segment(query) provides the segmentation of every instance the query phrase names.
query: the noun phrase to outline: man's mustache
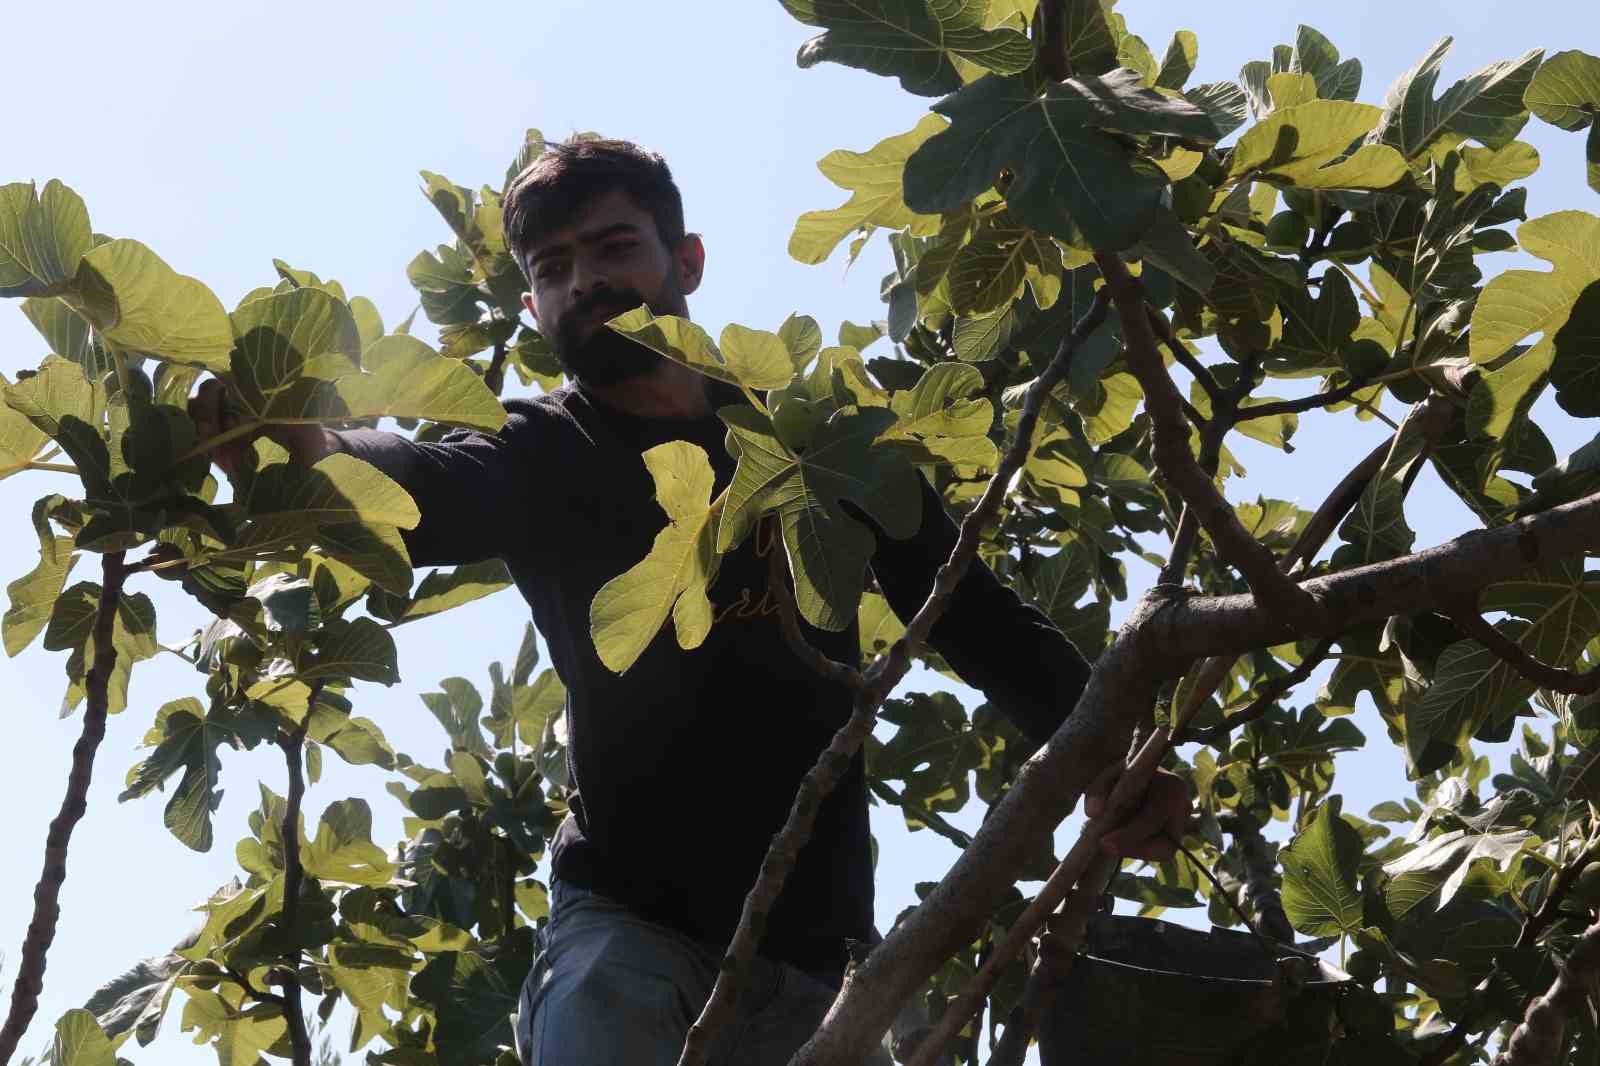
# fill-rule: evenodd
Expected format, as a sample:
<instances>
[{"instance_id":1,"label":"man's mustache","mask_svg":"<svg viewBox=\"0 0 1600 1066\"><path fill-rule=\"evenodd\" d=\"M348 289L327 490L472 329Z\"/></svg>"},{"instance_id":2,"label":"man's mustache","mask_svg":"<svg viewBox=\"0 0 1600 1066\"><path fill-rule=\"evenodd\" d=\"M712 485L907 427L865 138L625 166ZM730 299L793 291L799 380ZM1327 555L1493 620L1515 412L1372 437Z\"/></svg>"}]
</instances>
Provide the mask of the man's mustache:
<instances>
[{"instance_id":1,"label":"man's mustache","mask_svg":"<svg viewBox=\"0 0 1600 1066\"><path fill-rule=\"evenodd\" d=\"M632 310L645 304L644 296L633 290L614 291L602 290L577 301L562 318L559 324L560 329L569 333L575 331L581 323L597 311L608 311L608 319Z\"/></svg>"}]
</instances>

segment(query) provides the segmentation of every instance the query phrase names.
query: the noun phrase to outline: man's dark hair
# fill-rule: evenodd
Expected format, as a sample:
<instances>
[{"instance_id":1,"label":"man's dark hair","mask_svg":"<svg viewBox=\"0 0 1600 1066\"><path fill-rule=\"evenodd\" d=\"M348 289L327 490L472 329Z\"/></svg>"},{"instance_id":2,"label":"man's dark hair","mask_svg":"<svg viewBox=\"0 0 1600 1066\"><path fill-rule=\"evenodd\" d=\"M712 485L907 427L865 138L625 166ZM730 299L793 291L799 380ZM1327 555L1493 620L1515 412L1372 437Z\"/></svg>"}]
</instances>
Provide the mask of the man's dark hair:
<instances>
[{"instance_id":1,"label":"man's dark hair","mask_svg":"<svg viewBox=\"0 0 1600 1066\"><path fill-rule=\"evenodd\" d=\"M629 141L575 137L552 144L511 181L505 193L503 223L509 250L526 275L528 255L534 245L550 233L569 224L579 210L597 197L620 188L653 217L660 240L669 249L676 247L685 234L682 198L662 155Z\"/></svg>"}]
</instances>

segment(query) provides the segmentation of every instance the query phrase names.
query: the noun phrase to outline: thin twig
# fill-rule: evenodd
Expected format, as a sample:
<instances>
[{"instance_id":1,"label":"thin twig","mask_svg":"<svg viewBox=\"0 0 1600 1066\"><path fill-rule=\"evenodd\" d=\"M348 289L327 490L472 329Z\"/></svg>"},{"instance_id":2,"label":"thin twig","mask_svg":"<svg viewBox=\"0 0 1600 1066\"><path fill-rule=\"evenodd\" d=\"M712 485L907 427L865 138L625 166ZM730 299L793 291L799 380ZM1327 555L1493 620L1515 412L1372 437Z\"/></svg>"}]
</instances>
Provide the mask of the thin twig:
<instances>
[{"instance_id":1,"label":"thin twig","mask_svg":"<svg viewBox=\"0 0 1600 1066\"><path fill-rule=\"evenodd\" d=\"M286 809L281 829L284 851L284 874L283 899L280 920L282 942L295 950L299 899L304 873L299 849L301 808L305 790L302 757L303 748L311 717L310 712L293 733L280 737L278 742L285 755L289 781ZM312 1045L304 1016L297 964L291 963L278 983L282 989L283 1002L282 1009L287 1020L294 1066L311 1066ZM313 684L309 706L314 708L321 686Z\"/></svg>"},{"instance_id":2,"label":"thin twig","mask_svg":"<svg viewBox=\"0 0 1600 1066\"><path fill-rule=\"evenodd\" d=\"M1208 396L1214 406L1223 395L1223 391L1214 376L1182 342L1174 333L1166 317L1152 308L1147 308L1149 318L1156 336L1173 355L1176 360L1191 374Z\"/></svg>"},{"instance_id":3,"label":"thin twig","mask_svg":"<svg viewBox=\"0 0 1600 1066\"><path fill-rule=\"evenodd\" d=\"M798 853L810 837L818 808L840 779L874 725L879 707L910 667L913 655L921 648L977 554L981 533L997 514L1011 480L1031 450L1034 430L1047 395L1065 376L1076 350L1107 316L1107 300L1102 290L1060 345L1046 369L1029 386L1014 437L976 506L963 518L954 547L935 575L932 590L899 639L864 672L850 720L836 732L829 746L802 781L786 821L770 845L755 884L745 898L740 920L726 952L710 996L686 1037L678 1066L701 1066L718 1031L733 1018L738 991L765 930L766 916L782 889Z\"/></svg>"},{"instance_id":4,"label":"thin twig","mask_svg":"<svg viewBox=\"0 0 1600 1066\"><path fill-rule=\"evenodd\" d=\"M1343 385L1321 391L1310 396L1292 400L1276 401L1243 407L1238 411L1237 421L1242 422L1274 416L1303 413L1348 400L1356 393L1371 383L1363 381L1350 381Z\"/></svg>"},{"instance_id":5,"label":"thin twig","mask_svg":"<svg viewBox=\"0 0 1600 1066\"><path fill-rule=\"evenodd\" d=\"M283 1007L286 1001L281 995L256 988L249 980L247 976L230 965L223 969L226 976L244 990L246 994L256 1001L274 1004Z\"/></svg>"},{"instance_id":6,"label":"thin twig","mask_svg":"<svg viewBox=\"0 0 1600 1066\"><path fill-rule=\"evenodd\" d=\"M1121 318L1129 367L1141 384L1154 426L1154 457L1161 474L1195 512L1223 560L1240 571L1256 598L1269 610L1285 619L1321 615L1322 609L1315 599L1279 571L1272 552L1248 532L1191 452L1189 427L1183 416L1176 387L1156 349L1156 341L1140 285L1115 253L1096 253L1096 258Z\"/></svg>"},{"instance_id":7,"label":"thin twig","mask_svg":"<svg viewBox=\"0 0 1600 1066\"><path fill-rule=\"evenodd\" d=\"M59 896L66 877L69 846L74 829L86 811L96 752L104 736L108 709L108 689L117 658L114 640L115 626L125 575L123 552L113 552L102 557L102 582L92 629L93 657L85 676L86 705L81 730L73 749L72 762L62 803L47 832L43 868L34 891L34 908L22 947L9 1013L0 1032L0 1066L8 1063L37 1011L49 952L60 916Z\"/></svg>"},{"instance_id":8,"label":"thin twig","mask_svg":"<svg viewBox=\"0 0 1600 1066\"><path fill-rule=\"evenodd\" d=\"M883 800L896 806L923 823L928 829L948 839L962 850L971 844L971 836L953 825L941 815L915 800L908 797L880 779L871 779L868 783L870 789Z\"/></svg>"},{"instance_id":9,"label":"thin twig","mask_svg":"<svg viewBox=\"0 0 1600 1066\"><path fill-rule=\"evenodd\" d=\"M1224 744L1233 730L1261 719L1275 707L1287 694L1304 681L1324 661L1331 650L1336 638L1329 637L1321 639L1313 650L1290 672L1268 683L1246 709L1225 719L1222 723L1211 729L1188 729L1179 742L1198 742L1210 745Z\"/></svg>"},{"instance_id":10,"label":"thin twig","mask_svg":"<svg viewBox=\"0 0 1600 1066\"><path fill-rule=\"evenodd\" d=\"M1600 691L1600 667L1581 672L1550 666L1529 653L1482 617L1475 608L1452 610L1451 616L1463 633L1487 648L1524 678L1544 688L1570 695L1588 695Z\"/></svg>"}]
</instances>

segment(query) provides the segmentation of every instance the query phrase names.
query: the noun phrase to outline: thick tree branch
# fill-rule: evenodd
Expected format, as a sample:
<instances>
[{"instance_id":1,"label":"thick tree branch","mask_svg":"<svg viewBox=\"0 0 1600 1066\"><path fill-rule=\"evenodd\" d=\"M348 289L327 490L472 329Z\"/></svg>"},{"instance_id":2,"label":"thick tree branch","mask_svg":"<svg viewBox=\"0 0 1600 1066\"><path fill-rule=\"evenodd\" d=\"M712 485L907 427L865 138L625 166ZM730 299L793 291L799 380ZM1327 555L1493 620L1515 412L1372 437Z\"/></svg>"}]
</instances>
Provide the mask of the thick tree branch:
<instances>
[{"instance_id":1,"label":"thick tree branch","mask_svg":"<svg viewBox=\"0 0 1600 1066\"><path fill-rule=\"evenodd\" d=\"M1159 583L1166 586L1183 586L1198 535L1199 523L1196 510L1185 503L1182 509L1169 556L1158 577ZM1213 418L1202 426L1198 461L1202 470L1210 477L1214 478L1219 464L1223 440L1232 427L1230 413L1233 407L1224 393L1213 397Z\"/></svg>"},{"instance_id":2,"label":"thick tree branch","mask_svg":"<svg viewBox=\"0 0 1600 1066\"><path fill-rule=\"evenodd\" d=\"M1250 594L1183 598L1150 620L1141 638L1153 659L1166 659L1163 676L1178 672L1182 664L1203 656L1234 654L1303 638L1331 636L1399 614L1446 610L1490 584L1515 578L1541 562L1600 551L1600 492L1493 529L1475 530L1422 552L1306 580L1302 587L1320 601L1321 611L1287 621L1262 608Z\"/></svg>"},{"instance_id":3,"label":"thick tree branch","mask_svg":"<svg viewBox=\"0 0 1600 1066\"><path fill-rule=\"evenodd\" d=\"M1089 309L1060 344L1050 363L1028 389L1015 435L976 506L962 520L955 546L936 574L931 591L898 640L866 670L856 690L853 714L803 780L784 826L773 839L756 882L747 895L741 917L708 1000L686 1038L678 1066L700 1066L717 1032L733 1017L738 990L763 935L767 914L781 891L801 847L810 837L818 807L838 782L873 727L879 707L909 669L913 657L944 612L976 554L982 530L996 516L1011 480L1031 451L1034 430L1048 394L1065 376L1077 348L1105 320L1107 303L1099 294Z\"/></svg>"},{"instance_id":4,"label":"thick tree branch","mask_svg":"<svg viewBox=\"0 0 1600 1066\"><path fill-rule=\"evenodd\" d=\"M281 937L286 945L295 945L299 902L304 873L299 849L301 812L305 788L302 760L304 743L311 717L309 711L306 719L293 733L279 737L278 743L285 755L289 781L285 813L281 829L284 851L284 879L282 908L280 914ZM294 1066L311 1066L312 1044L305 1020L297 965L292 961L277 983L282 989L282 1010L287 1020ZM320 692L320 685L313 685L309 706L314 707Z\"/></svg>"},{"instance_id":5,"label":"thick tree branch","mask_svg":"<svg viewBox=\"0 0 1600 1066\"><path fill-rule=\"evenodd\" d=\"M1600 691L1600 667L1581 672L1550 666L1532 655L1481 616L1474 607L1452 611L1451 616L1463 633L1486 647L1523 677L1544 688L1569 695L1587 695Z\"/></svg>"},{"instance_id":6,"label":"thick tree branch","mask_svg":"<svg viewBox=\"0 0 1600 1066\"><path fill-rule=\"evenodd\" d=\"M1320 612L1316 600L1278 571L1274 554L1249 533L1190 451L1190 428L1181 411L1181 398L1159 354L1140 285L1115 253L1100 253L1095 257L1116 305L1122 325L1129 367L1143 388L1154 428L1154 457L1161 474L1192 510L1214 543L1221 558L1239 570L1255 595L1273 612L1286 619Z\"/></svg>"},{"instance_id":7,"label":"thick tree branch","mask_svg":"<svg viewBox=\"0 0 1600 1066\"><path fill-rule=\"evenodd\" d=\"M1269 845L1256 821L1247 814L1241 813L1220 818L1223 830L1231 833L1239 843L1246 873L1246 898L1251 908L1258 917L1261 932L1285 944L1295 944L1295 932L1284 911L1275 878L1277 864Z\"/></svg>"},{"instance_id":8,"label":"thick tree branch","mask_svg":"<svg viewBox=\"0 0 1600 1066\"><path fill-rule=\"evenodd\" d=\"M1584 1007L1589 995L1589 989L1600 975L1600 923L1595 923L1581 934L1571 953L1560 964L1557 977L1546 992L1531 1002L1522 1021L1512 1033L1501 1053L1493 1060L1494 1066L1555 1066L1566 1043L1566 1017Z\"/></svg>"},{"instance_id":9,"label":"thick tree branch","mask_svg":"<svg viewBox=\"0 0 1600 1066\"><path fill-rule=\"evenodd\" d=\"M85 813L96 753L105 733L109 684L116 662L115 623L126 573L124 552L112 552L102 556L102 582L92 629L93 657L85 676L85 712L79 737L75 744L66 789L59 811L47 830L43 868L35 887L33 913L22 946L9 1012L0 1031L0 1066L8 1063L37 1011L49 952L60 916L59 894L66 878L68 851L73 831Z\"/></svg>"},{"instance_id":10,"label":"thick tree branch","mask_svg":"<svg viewBox=\"0 0 1600 1066\"><path fill-rule=\"evenodd\" d=\"M858 1062L887 1028L899 1006L949 957L974 939L1019 872L1104 767L1122 756L1140 711L1154 696L1154 686L1204 656L1231 656L1295 639L1329 636L1400 613L1440 608L1468 590L1513 577L1539 562L1600 549L1600 498L1598 494L1489 530L1479 530L1414 555L1313 579L1305 584L1324 603L1324 611L1286 621L1268 611L1250 595L1167 599L1149 596L1140 601L1112 644L1098 659L1082 698L1053 737L1031 758L958 861L927 897L848 978L826 1021L794 1059L795 1066L844 1066Z\"/></svg>"}]
</instances>

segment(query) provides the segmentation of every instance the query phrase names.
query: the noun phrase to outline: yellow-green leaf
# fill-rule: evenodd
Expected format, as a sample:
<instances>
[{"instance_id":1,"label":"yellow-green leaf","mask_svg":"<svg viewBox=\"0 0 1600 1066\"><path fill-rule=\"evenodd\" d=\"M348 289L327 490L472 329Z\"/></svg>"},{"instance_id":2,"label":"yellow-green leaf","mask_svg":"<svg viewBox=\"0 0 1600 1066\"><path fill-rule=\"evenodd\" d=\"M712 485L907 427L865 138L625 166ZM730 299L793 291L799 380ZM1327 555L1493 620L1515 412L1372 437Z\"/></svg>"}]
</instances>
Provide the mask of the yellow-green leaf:
<instances>
[{"instance_id":1,"label":"yellow-green leaf","mask_svg":"<svg viewBox=\"0 0 1600 1066\"><path fill-rule=\"evenodd\" d=\"M41 193L32 182L0 185L0 297L25 297L57 295L70 285L81 259L89 250L93 239L86 208L75 192L57 180L50 180Z\"/></svg>"},{"instance_id":2,"label":"yellow-green leaf","mask_svg":"<svg viewBox=\"0 0 1600 1066\"><path fill-rule=\"evenodd\" d=\"M1276 111L1242 135L1235 148L1229 176L1236 179L1252 173L1313 189L1361 188L1378 190L1394 184L1408 172L1405 161L1395 149L1386 145L1365 144L1345 156L1352 143L1372 132L1382 112L1374 106L1339 100L1315 100Z\"/></svg>"},{"instance_id":3,"label":"yellow-green leaf","mask_svg":"<svg viewBox=\"0 0 1600 1066\"><path fill-rule=\"evenodd\" d=\"M225 309L212 291L197 279L177 273L149 248L134 240L118 239L102 244L85 254L78 264L73 290L63 297L98 330L102 338L111 346L145 353L170 361L197 365L216 371L227 370L233 335Z\"/></svg>"},{"instance_id":4,"label":"yellow-green leaf","mask_svg":"<svg viewBox=\"0 0 1600 1066\"><path fill-rule=\"evenodd\" d=\"M681 648L697 648L709 633L714 616L707 592L720 560L715 542L716 521L722 506L711 499L716 478L704 449L676 440L647 450L642 457L656 484L656 501L667 515L667 524L658 534L646 558L600 588L590 608L590 629L598 656L609 669L622 674L637 660L671 615Z\"/></svg>"},{"instance_id":5,"label":"yellow-green leaf","mask_svg":"<svg viewBox=\"0 0 1600 1066\"><path fill-rule=\"evenodd\" d=\"M721 351L701 327L681 316L654 316L648 308L640 307L609 320L607 326L660 354L715 379L753 389L775 389L787 385L794 374L794 361L788 347L779 335L735 325L726 326L721 336Z\"/></svg>"},{"instance_id":6,"label":"yellow-green leaf","mask_svg":"<svg viewBox=\"0 0 1600 1066\"><path fill-rule=\"evenodd\" d=\"M912 234L924 237L938 231L938 216L918 215L908 209L902 198L902 176L907 158L923 143L948 125L936 115L927 115L909 132L884 139L863 154L842 149L828 153L817 166L830 181L851 193L850 199L838 208L801 214L788 243L789 254L801 263L816 264L826 260L845 236L862 227L878 227L895 230L910 228Z\"/></svg>"},{"instance_id":7,"label":"yellow-green leaf","mask_svg":"<svg viewBox=\"0 0 1600 1066\"><path fill-rule=\"evenodd\" d=\"M335 389L352 419L386 416L424 419L496 432L505 424L506 411L482 378L463 361L445 358L421 341L408 335L385 336L368 347L362 358L365 372L339 378Z\"/></svg>"}]
</instances>

